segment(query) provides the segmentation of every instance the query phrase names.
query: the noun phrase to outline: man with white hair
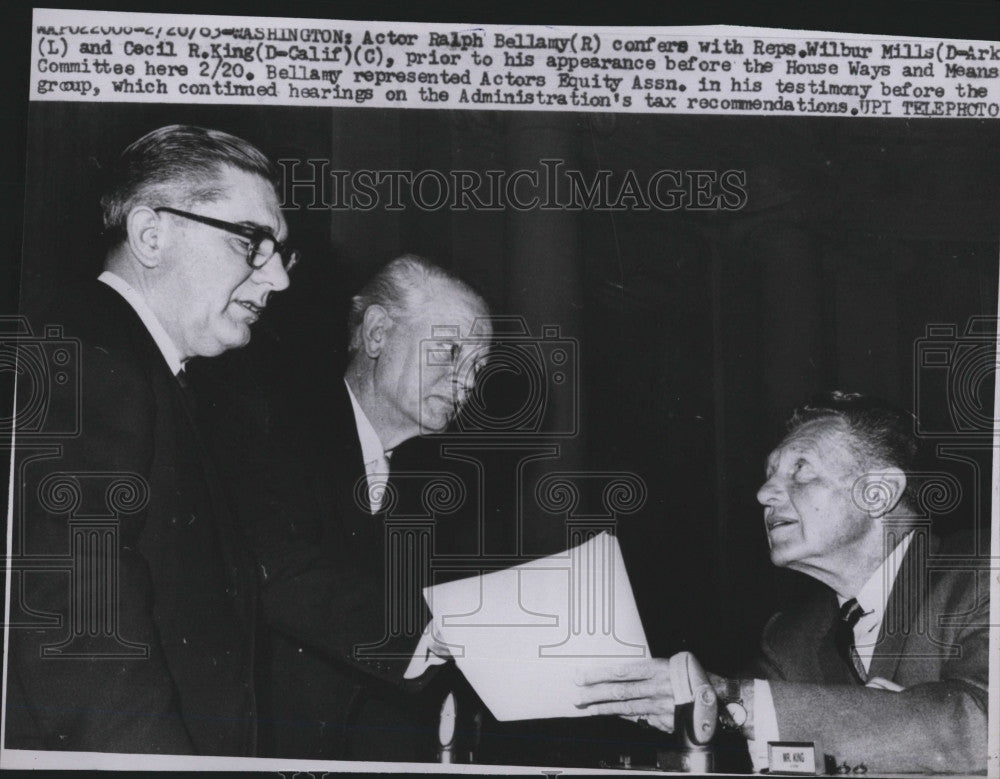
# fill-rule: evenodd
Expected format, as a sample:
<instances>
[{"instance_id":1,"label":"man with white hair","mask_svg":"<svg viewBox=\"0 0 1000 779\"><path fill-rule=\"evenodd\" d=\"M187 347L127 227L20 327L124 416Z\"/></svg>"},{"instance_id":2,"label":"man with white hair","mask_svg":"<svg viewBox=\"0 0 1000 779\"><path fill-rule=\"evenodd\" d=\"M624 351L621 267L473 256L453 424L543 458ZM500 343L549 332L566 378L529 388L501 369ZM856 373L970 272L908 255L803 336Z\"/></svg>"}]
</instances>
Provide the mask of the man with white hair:
<instances>
[{"instance_id":1,"label":"man with white hair","mask_svg":"<svg viewBox=\"0 0 1000 779\"><path fill-rule=\"evenodd\" d=\"M397 466L397 451L407 440L446 429L466 402L487 354L491 334L486 303L469 285L427 259L407 254L388 263L353 297L348 321L350 358L342 385L333 391L307 433L321 446L318 461L296 467L307 471L304 487L270 500L254 530L262 571L262 601L271 631L263 680L262 755L296 758L411 761L433 759L438 713L426 696L410 694L426 677L412 686L401 678L427 621L419 591L390 592L385 580L412 582L413 570L385 571L386 564L403 568L407 553L387 554L386 520L400 491L393 486L393 473L431 470L423 461Z\"/></svg>"}]
</instances>

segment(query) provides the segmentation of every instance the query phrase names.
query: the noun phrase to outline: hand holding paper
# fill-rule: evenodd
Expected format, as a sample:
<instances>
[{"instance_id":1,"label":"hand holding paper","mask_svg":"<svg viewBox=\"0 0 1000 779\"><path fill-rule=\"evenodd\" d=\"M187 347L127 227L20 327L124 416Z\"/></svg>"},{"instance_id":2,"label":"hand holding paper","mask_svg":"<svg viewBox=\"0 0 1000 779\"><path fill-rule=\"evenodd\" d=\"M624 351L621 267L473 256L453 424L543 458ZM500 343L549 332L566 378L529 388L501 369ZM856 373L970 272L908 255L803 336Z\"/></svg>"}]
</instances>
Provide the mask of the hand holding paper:
<instances>
[{"instance_id":1,"label":"hand holding paper","mask_svg":"<svg viewBox=\"0 0 1000 779\"><path fill-rule=\"evenodd\" d=\"M577 678L578 690L576 703L586 715L617 715L635 721L645 720L649 724L666 732L673 732L675 700L669 659L650 659L643 662L610 666L597 666L583 670Z\"/></svg>"},{"instance_id":2,"label":"hand holding paper","mask_svg":"<svg viewBox=\"0 0 1000 779\"><path fill-rule=\"evenodd\" d=\"M578 705L591 715L617 715L633 721L642 722L669 733L675 730L675 708L687 704L693 704L691 715L685 726L685 734L691 743L700 744L707 743L715 733L719 701L708 676L695 657L689 652L680 652L667 659L652 659L643 662L585 669L576 682L581 686Z\"/></svg>"},{"instance_id":3,"label":"hand holding paper","mask_svg":"<svg viewBox=\"0 0 1000 779\"><path fill-rule=\"evenodd\" d=\"M434 631L434 622L430 621L426 626L416 649L404 674L404 679L414 679L422 675L429 667L444 664L453 657L449 648Z\"/></svg>"},{"instance_id":4,"label":"hand holding paper","mask_svg":"<svg viewBox=\"0 0 1000 779\"><path fill-rule=\"evenodd\" d=\"M603 533L565 552L501 571L426 588L423 594L434 616L429 634L445 645L480 697L498 720L585 716L592 713L576 705L581 691L575 680L589 668L650 660L650 654L616 538ZM431 639L422 642L407 674L418 675L421 662L426 663Z\"/></svg>"}]
</instances>

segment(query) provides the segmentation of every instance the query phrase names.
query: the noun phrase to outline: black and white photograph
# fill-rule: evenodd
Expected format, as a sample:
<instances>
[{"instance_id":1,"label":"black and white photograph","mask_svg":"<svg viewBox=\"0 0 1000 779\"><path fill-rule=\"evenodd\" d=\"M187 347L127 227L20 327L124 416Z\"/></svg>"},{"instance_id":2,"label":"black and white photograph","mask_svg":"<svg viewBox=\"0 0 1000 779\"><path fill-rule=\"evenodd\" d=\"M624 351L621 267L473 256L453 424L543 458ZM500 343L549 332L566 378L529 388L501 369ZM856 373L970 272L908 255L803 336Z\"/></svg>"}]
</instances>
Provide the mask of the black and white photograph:
<instances>
[{"instance_id":1,"label":"black and white photograph","mask_svg":"<svg viewBox=\"0 0 1000 779\"><path fill-rule=\"evenodd\" d=\"M23 107L23 186L16 297L2 320L3 380L16 405L3 411L9 470L1 766L12 769L466 772L611 772L997 775L998 661L995 427L1000 224L1000 80L982 29L915 42L917 23L872 35L698 27L666 7L654 34L585 20L517 27L488 16L429 28L411 12L389 33L358 10L317 2L287 20L275 6L227 30L222 44L177 36L179 50L228 69L200 93L164 40L120 33L117 14L92 46L38 24L32 28L32 93ZM442 62L442 84L386 83L391 65L370 63L371 82L334 75L342 30ZM721 110L773 75L798 113ZM264 65L254 57L278 46L312 52L332 65ZM889 45L894 81L842 64ZM512 61L557 57L546 91ZM501 79L487 87L461 67L490 51ZM573 53L589 24L609 58ZM735 62L733 72L683 74L683 62ZM220 30L226 23L188 13L162 23ZM157 98L157 84L177 77L191 99ZM657 69L624 73L621 58L647 58ZM805 57L811 39L835 53ZM407 105L367 104L384 92ZM736 97L713 97L713 77ZM77 47L76 66L57 51Z\"/></svg>"}]
</instances>

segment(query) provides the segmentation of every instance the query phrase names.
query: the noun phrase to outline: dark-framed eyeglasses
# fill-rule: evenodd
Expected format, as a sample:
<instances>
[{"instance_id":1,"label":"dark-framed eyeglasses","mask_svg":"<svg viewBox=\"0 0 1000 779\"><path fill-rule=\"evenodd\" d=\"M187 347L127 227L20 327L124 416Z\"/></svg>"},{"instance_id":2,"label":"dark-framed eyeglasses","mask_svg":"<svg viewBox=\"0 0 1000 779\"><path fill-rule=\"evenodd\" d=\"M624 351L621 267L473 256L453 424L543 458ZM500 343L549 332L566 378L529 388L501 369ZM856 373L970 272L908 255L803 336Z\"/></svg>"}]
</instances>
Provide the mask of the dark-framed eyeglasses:
<instances>
[{"instance_id":1,"label":"dark-framed eyeglasses","mask_svg":"<svg viewBox=\"0 0 1000 779\"><path fill-rule=\"evenodd\" d=\"M256 227L229 222L169 207L161 206L153 209L156 213L165 212L229 232L245 240L248 244L246 262L252 269L259 269L266 265L276 254L280 256L284 270L289 273L299 262L301 258L300 252L277 240L268 228L258 226Z\"/></svg>"}]
</instances>

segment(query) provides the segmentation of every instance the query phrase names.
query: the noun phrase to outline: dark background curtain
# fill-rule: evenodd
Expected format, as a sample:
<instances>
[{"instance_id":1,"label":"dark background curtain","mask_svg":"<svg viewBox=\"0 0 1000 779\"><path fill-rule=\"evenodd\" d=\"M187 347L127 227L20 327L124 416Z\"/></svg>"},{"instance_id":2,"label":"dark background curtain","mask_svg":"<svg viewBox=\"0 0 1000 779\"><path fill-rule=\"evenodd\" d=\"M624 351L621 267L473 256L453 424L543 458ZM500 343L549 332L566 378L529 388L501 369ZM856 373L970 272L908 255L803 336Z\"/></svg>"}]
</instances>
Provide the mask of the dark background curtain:
<instances>
[{"instance_id":1,"label":"dark background curtain","mask_svg":"<svg viewBox=\"0 0 1000 779\"><path fill-rule=\"evenodd\" d=\"M339 381L345 362L345 304L364 278L379 264L406 251L422 254L455 271L481 289L496 314L522 317L534 338L553 326L573 361L570 385L546 384L546 430L576 426L575 435L521 437L518 453L482 455L496 476L487 484L496 505L484 547L496 557L541 554L566 546L568 514L548 511L514 490L515 465L540 447L558 447L558 453L525 465L526 485L551 472L637 474L645 488L643 506L613 515L650 639L660 653L693 647L715 668L735 667L748 657L766 616L806 582L770 567L756 493L763 479L763 463L791 409L816 391L835 388L876 393L920 414L937 434L962 425L990 429L995 322L978 323L978 336L965 333L971 319L997 312L1000 146L994 123L974 121L708 117L449 111L35 103L30 107L22 297L65 279L97 275L102 257L97 202L103 166L129 141L162 124L181 122L217 127L249 139L276 160L328 160L330 170L541 170L540 160L557 158L589 179L600 169L646 181L657 170L745 171L747 199L741 210L458 210L309 208L301 189L286 214L294 241L306 254L289 290L273 298L249 348L230 360L231 375L250 380L267 400L296 409L301 421L322 412L323 398ZM961 479L962 493L934 519L940 529L988 527L990 449L943 450L936 465ZM518 405L524 378L501 373L480 388L487 403ZM931 441L969 441L967 434ZM512 524L520 504L524 526ZM927 348L944 358L927 363Z\"/></svg>"}]
</instances>

